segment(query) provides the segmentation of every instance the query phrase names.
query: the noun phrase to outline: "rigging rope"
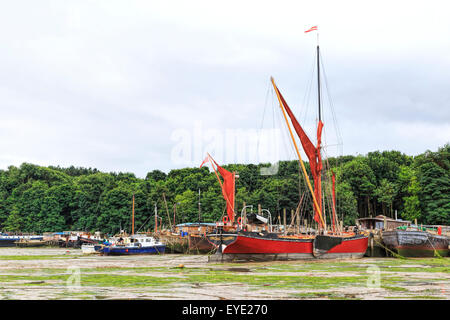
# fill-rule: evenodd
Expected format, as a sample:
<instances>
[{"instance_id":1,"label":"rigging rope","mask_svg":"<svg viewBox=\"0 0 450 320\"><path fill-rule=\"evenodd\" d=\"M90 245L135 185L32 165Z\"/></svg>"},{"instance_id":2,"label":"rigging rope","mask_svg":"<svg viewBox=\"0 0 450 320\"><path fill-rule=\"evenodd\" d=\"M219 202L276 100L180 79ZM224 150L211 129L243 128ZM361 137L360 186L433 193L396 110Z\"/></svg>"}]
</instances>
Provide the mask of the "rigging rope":
<instances>
[{"instance_id":1,"label":"rigging rope","mask_svg":"<svg viewBox=\"0 0 450 320\"><path fill-rule=\"evenodd\" d=\"M305 107L304 108L300 110L299 121L300 119L301 123L306 123L306 120L308 112L310 100L310 96L312 89L312 85L316 66L315 59L312 60L312 65L310 69L310 72L311 76L309 77L309 81L307 84L305 94L301 105Z\"/></svg>"},{"instance_id":2,"label":"rigging rope","mask_svg":"<svg viewBox=\"0 0 450 320\"><path fill-rule=\"evenodd\" d=\"M342 138L335 111L333 100L331 95L327 78L325 67L324 67L322 55L320 53L320 60L322 69L323 77L325 84L325 88L327 93L328 101L330 105L330 109L332 118L333 120L333 124L335 128L338 144L342 146L343 145Z\"/></svg>"},{"instance_id":3,"label":"rigging rope","mask_svg":"<svg viewBox=\"0 0 450 320\"><path fill-rule=\"evenodd\" d=\"M402 259L407 259L406 257L402 256L401 255L396 253L385 246L380 242L378 241L374 238L373 238L375 242L381 246L383 248L392 254L394 257Z\"/></svg>"},{"instance_id":4,"label":"rigging rope","mask_svg":"<svg viewBox=\"0 0 450 320\"><path fill-rule=\"evenodd\" d=\"M270 88L270 82L269 84L266 93L265 101L264 106L263 114L261 122L260 129L258 133L257 141L257 145L256 149L257 155L259 152L259 145L261 138L261 134L264 124L266 110L267 106L267 102Z\"/></svg>"}]
</instances>

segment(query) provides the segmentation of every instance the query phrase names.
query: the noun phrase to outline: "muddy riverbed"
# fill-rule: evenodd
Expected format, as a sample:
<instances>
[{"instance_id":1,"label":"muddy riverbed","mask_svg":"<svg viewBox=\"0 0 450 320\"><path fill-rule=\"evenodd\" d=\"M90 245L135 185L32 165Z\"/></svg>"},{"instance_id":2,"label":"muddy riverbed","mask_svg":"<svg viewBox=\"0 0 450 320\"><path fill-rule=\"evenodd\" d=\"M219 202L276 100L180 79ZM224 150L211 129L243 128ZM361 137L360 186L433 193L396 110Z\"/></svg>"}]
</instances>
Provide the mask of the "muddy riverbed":
<instances>
[{"instance_id":1,"label":"muddy riverbed","mask_svg":"<svg viewBox=\"0 0 450 320\"><path fill-rule=\"evenodd\" d=\"M365 258L356 260L279 261L252 263L208 263L207 255L176 255L172 254L131 256L112 256L85 255L78 249L38 248L0 248L0 299L7 299L165 299L243 299L247 300L262 299L444 299L450 299L450 258L440 258L428 259Z\"/></svg>"}]
</instances>

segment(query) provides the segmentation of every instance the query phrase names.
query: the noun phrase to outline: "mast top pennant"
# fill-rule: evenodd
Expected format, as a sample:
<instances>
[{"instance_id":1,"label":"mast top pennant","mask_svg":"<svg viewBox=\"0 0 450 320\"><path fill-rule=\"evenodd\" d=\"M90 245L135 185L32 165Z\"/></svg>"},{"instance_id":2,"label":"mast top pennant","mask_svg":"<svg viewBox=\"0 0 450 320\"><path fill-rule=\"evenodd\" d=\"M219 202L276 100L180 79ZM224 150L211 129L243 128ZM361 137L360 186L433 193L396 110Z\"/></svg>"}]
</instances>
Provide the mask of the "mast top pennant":
<instances>
[{"instance_id":1,"label":"mast top pennant","mask_svg":"<svg viewBox=\"0 0 450 320\"><path fill-rule=\"evenodd\" d=\"M313 31L317 31L318 29L318 27L316 26L314 26L309 29L304 32L307 33Z\"/></svg>"}]
</instances>

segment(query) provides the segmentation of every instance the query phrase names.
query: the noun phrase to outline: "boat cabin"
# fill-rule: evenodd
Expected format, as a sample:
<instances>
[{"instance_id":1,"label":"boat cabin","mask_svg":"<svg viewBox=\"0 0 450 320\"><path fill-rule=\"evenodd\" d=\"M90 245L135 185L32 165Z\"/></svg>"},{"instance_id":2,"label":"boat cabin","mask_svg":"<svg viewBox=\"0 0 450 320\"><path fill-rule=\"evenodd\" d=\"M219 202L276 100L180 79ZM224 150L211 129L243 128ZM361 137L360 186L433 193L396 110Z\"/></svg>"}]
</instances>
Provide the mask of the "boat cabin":
<instances>
[{"instance_id":1,"label":"boat cabin","mask_svg":"<svg viewBox=\"0 0 450 320\"><path fill-rule=\"evenodd\" d=\"M412 221L403 220L399 219L397 220L387 217L383 215L379 215L375 217L360 218L356 220L358 225L364 230L382 230L380 229L388 230L395 229L401 226L410 226Z\"/></svg>"},{"instance_id":2,"label":"boat cabin","mask_svg":"<svg viewBox=\"0 0 450 320\"><path fill-rule=\"evenodd\" d=\"M175 233L182 234L180 235L195 234L203 234L208 233L213 231L217 224L213 223L183 223L175 226Z\"/></svg>"},{"instance_id":3,"label":"boat cabin","mask_svg":"<svg viewBox=\"0 0 450 320\"><path fill-rule=\"evenodd\" d=\"M144 234L140 234L130 235L130 236L123 234L125 235L118 235L109 239L112 244L120 246L140 246L144 247L153 246L161 243L154 238L155 237L148 236Z\"/></svg>"}]
</instances>

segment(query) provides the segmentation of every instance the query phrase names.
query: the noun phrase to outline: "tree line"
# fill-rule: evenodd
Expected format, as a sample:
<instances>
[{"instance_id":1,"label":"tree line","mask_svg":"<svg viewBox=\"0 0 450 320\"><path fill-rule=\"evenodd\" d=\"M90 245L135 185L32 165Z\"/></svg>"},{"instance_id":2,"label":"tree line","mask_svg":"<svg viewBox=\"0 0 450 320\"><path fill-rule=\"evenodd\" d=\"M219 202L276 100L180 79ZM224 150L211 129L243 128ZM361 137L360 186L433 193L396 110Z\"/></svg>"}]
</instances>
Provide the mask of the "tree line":
<instances>
[{"instance_id":1,"label":"tree line","mask_svg":"<svg viewBox=\"0 0 450 320\"><path fill-rule=\"evenodd\" d=\"M112 234L122 230L131 231L131 213L133 194L135 201L135 230L143 231L154 227L156 210L161 224L167 227L174 223L191 222L218 222L225 213L225 204L219 184L214 173L206 167L176 169L166 173L159 170L149 171L145 178L138 178L132 173L105 173L96 169L71 167L65 168L52 166L46 167L24 163L19 167L11 166L6 170L0 170L0 230L5 231L42 233L68 230L99 231ZM410 156L397 151L378 151L356 156L344 156L328 159L326 165L336 174L336 198L338 217L346 225L354 225L356 218L383 214L392 218L396 214L401 218L425 224L450 224L450 145L446 144L434 152L428 151L417 156ZM237 172L239 176L236 180L236 212L240 213L244 204L253 205L256 211L258 204L271 212L273 221L277 221L285 208L288 212L299 210L303 218L312 219L312 202L304 179L300 174L298 161L280 161L276 175L261 175L261 168L266 168L271 164L233 164L222 166L228 170ZM330 180L324 176L324 190L330 190Z\"/></svg>"}]
</instances>

